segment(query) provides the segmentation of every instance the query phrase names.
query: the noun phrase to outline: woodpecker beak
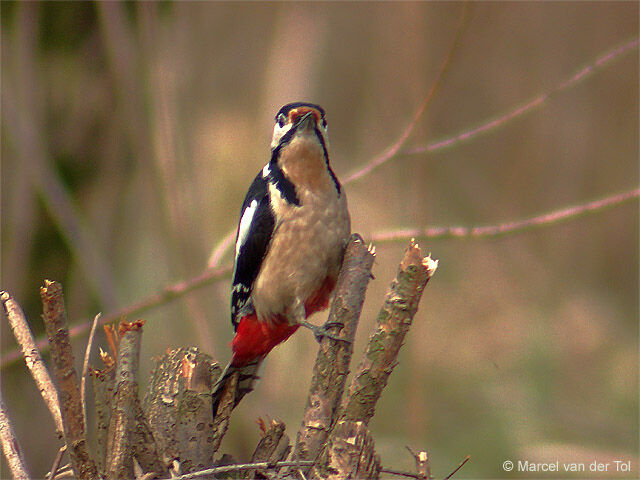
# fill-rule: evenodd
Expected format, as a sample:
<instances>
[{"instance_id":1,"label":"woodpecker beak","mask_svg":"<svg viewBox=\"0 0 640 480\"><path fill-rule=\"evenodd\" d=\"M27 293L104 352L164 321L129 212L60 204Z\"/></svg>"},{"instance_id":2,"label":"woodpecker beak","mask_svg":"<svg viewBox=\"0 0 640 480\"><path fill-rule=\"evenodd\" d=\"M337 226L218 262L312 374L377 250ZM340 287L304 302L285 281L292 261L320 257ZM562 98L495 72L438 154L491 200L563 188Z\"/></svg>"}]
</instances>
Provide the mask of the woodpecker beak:
<instances>
[{"instance_id":1,"label":"woodpecker beak","mask_svg":"<svg viewBox=\"0 0 640 480\"><path fill-rule=\"evenodd\" d=\"M298 131L310 132L314 130L316 125L316 114L312 111L307 112L300 120L298 126Z\"/></svg>"}]
</instances>

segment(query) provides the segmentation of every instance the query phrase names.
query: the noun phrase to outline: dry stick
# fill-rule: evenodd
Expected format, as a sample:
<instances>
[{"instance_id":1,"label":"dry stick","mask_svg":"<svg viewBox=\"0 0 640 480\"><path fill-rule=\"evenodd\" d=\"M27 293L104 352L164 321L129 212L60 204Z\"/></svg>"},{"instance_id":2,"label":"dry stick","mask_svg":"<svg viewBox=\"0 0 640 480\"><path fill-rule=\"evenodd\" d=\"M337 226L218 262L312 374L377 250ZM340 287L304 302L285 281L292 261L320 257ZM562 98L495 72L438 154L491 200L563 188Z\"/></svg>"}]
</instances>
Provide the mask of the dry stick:
<instances>
[{"instance_id":1,"label":"dry stick","mask_svg":"<svg viewBox=\"0 0 640 480\"><path fill-rule=\"evenodd\" d=\"M414 129L418 121L426 111L430 103L438 89L450 65L467 21L468 8L468 2L465 2L456 33L445 58L427 96L410 123L403 133L393 145L381 154L375 157L363 167L350 174L344 179L343 183L348 184L368 174L376 168L396 156Z\"/></svg>"},{"instance_id":2,"label":"dry stick","mask_svg":"<svg viewBox=\"0 0 640 480\"><path fill-rule=\"evenodd\" d=\"M142 327L145 321L139 320L134 322L121 322L119 329L120 333L120 340L115 381L116 389L109 428L105 468L107 479L120 479L133 478L133 458L131 444L131 437L135 419L135 405L138 393L138 372Z\"/></svg>"},{"instance_id":3,"label":"dry stick","mask_svg":"<svg viewBox=\"0 0 640 480\"><path fill-rule=\"evenodd\" d=\"M206 477L222 473L234 472L238 472L246 470L269 469L277 469L285 467L294 467L309 466L314 463L311 461L284 461L280 462L264 462L244 464L228 465L216 467L174 477L169 480L189 480L197 478Z\"/></svg>"},{"instance_id":4,"label":"dry stick","mask_svg":"<svg viewBox=\"0 0 640 480\"><path fill-rule=\"evenodd\" d=\"M63 445L59 450L55 458L49 473L47 474L46 479L49 480L53 480L56 476L60 466L63 456L67 449L67 445Z\"/></svg>"},{"instance_id":5,"label":"dry stick","mask_svg":"<svg viewBox=\"0 0 640 480\"><path fill-rule=\"evenodd\" d=\"M89 369L89 361L93 342L98 321L101 316L101 313L98 313L94 318L86 348L85 353L83 364L82 374L81 379L81 398L83 414L83 418L85 425L87 425L86 402L86 380L88 375Z\"/></svg>"},{"instance_id":6,"label":"dry stick","mask_svg":"<svg viewBox=\"0 0 640 480\"><path fill-rule=\"evenodd\" d=\"M400 264L397 276L391 285L377 319L377 327L371 336L360 364L353 377L343 405L342 420L361 421L367 424L374 414L375 405L382 392L393 369L397 363L397 356L416 312L424 287L437 268L437 261L427 257L423 258L419 246L412 242Z\"/></svg>"},{"instance_id":7,"label":"dry stick","mask_svg":"<svg viewBox=\"0 0 640 480\"><path fill-rule=\"evenodd\" d=\"M565 208L527 219L489 226L469 227L429 227L422 229L404 229L375 233L371 236L374 242L389 242L414 238L444 239L451 238L461 239L466 238L477 238L498 237L504 235L518 233L532 229L568 221L584 215L601 211L640 197L640 189L635 189L581 205Z\"/></svg>"},{"instance_id":8,"label":"dry stick","mask_svg":"<svg viewBox=\"0 0 640 480\"><path fill-rule=\"evenodd\" d=\"M405 447L413 457L416 463L416 469L420 479L427 480L431 479L430 464L430 458L427 452L425 451L416 452L407 445Z\"/></svg>"},{"instance_id":9,"label":"dry stick","mask_svg":"<svg viewBox=\"0 0 640 480\"><path fill-rule=\"evenodd\" d=\"M132 317L137 316L151 309L164 304L196 289L210 284L218 280L225 278L232 270L232 266L226 266L211 270L207 270L201 274L188 280L175 283L164 288L161 292L151 295L139 302L130 305L117 311L105 315L98 321L98 327L119 320L123 317ZM0 366L5 367L21 358L21 353L17 350L11 350L0 357ZM69 330L70 337L75 337L89 330L91 326L91 322L87 322L75 325ZM45 351L49 348L46 337L37 340L36 345L41 351Z\"/></svg>"},{"instance_id":10,"label":"dry stick","mask_svg":"<svg viewBox=\"0 0 640 480\"><path fill-rule=\"evenodd\" d=\"M335 420L344 389L349 370L356 330L375 257L373 249L366 246L359 235L352 235L346 250L329 315L326 325L343 324L338 334L334 326L328 330L346 341L342 342L326 337L322 339L314 368L302 424L298 433L293 459L302 460L315 460L323 447Z\"/></svg>"},{"instance_id":11,"label":"dry stick","mask_svg":"<svg viewBox=\"0 0 640 480\"><path fill-rule=\"evenodd\" d=\"M44 313L43 318L51 350L51 359L57 387L65 439L74 471L78 478L82 480L97 478L98 474L96 466L89 454L85 433L78 376L74 366L74 359L69 336L68 327L61 285L57 282L46 280L40 290Z\"/></svg>"},{"instance_id":12,"label":"dry stick","mask_svg":"<svg viewBox=\"0 0 640 480\"><path fill-rule=\"evenodd\" d=\"M4 309L17 342L20 346L26 364L39 389L40 393L46 404L53 418L55 425L58 438L63 438L63 428L57 392L45 364L35 343L34 338L28 324L25 316L20 306L8 293L3 291L0 296Z\"/></svg>"},{"instance_id":13,"label":"dry stick","mask_svg":"<svg viewBox=\"0 0 640 480\"><path fill-rule=\"evenodd\" d=\"M0 441L6 459L14 479L21 480L28 480L31 478L27 470L25 462L22 455L18 440L14 432L8 415L4 403L1 392L0 393Z\"/></svg>"},{"instance_id":14,"label":"dry stick","mask_svg":"<svg viewBox=\"0 0 640 480\"><path fill-rule=\"evenodd\" d=\"M559 83L552 89L539 95L535 98L520 106L513 108L508 112L479 126L456 135L431 143L426 146L417 147L399 152L403 155L411 155L429 153L454 145L460 142L469 140L479 134L493 130L515 118L531 111L540 106L553 95L574 86L581 80L602 69L604 65L637 47L640 43L640 39L636 38L623 44L600 56L589 65L567 79Z\"/></svg>"},{"instance_id":15,"label":"dry stick","mask_svg":"<svg viewBox=\"0 0 640 480\"><path fill-rule=\"evenodd\" d=\"M469 455L467 455L459 464L448 476L444 478L444 480L448 480L463 466L470 460L471 456Z\"/></svg>"}]
</instances>

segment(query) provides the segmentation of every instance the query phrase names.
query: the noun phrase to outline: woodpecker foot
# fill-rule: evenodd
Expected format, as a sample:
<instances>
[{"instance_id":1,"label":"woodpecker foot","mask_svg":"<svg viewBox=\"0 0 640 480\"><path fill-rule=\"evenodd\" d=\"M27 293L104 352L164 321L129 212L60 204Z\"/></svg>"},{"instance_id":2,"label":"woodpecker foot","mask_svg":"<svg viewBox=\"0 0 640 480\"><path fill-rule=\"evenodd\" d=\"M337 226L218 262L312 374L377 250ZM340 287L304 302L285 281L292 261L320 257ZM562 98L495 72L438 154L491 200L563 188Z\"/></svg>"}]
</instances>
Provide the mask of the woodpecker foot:
<instances>
[{"instance_id":1,"label":"woodpecker foot","mask_svg":"<svg viewBox=\"0 0 640 480\"><path fill-rule=\"evenodd\" d=\"M302 321L300 325L311 330L314 334L314 335L319 344L323 337L329 338L338 341L344 342L351 345L351 341L340 337L336 334L328 332L328 329L336 326L343 327L345 326L339 322L333 322L322 325L315 325L310 323L306 321Z\"/></svg>"}]
</instances>

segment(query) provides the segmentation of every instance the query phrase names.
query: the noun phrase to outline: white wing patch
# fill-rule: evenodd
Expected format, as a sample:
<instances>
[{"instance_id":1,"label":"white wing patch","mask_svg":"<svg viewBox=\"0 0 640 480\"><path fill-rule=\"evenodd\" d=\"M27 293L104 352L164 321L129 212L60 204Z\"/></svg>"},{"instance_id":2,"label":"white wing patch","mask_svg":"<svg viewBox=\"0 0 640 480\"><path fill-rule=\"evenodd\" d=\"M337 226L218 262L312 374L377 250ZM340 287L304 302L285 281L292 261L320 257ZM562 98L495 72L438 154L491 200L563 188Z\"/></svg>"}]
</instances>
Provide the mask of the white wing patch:
<instances>
[{"instance_id":1,"label":"white wing patch","mask_svg":"<svg viewBox=\"0 0 640 480\"><path fill-rule=\"evenodd\" d=\"M238 255L241 247L245 242L248 234L256 211L258 206L258 200L253 200L250 204L244 211L242 215L240 223L239 228L238 238L236 242L236 258Z\"/></svg>"},{"instance_id":2,"label":"white wing patch","mask_svg":"<svg viewBox=\"0 0 640 480\"><path fill-rule=\"evenodd\" d=\"M265 179L271 174L269 162L263 167L262 172L262 177Z\"/></svg>"}]
</instances>

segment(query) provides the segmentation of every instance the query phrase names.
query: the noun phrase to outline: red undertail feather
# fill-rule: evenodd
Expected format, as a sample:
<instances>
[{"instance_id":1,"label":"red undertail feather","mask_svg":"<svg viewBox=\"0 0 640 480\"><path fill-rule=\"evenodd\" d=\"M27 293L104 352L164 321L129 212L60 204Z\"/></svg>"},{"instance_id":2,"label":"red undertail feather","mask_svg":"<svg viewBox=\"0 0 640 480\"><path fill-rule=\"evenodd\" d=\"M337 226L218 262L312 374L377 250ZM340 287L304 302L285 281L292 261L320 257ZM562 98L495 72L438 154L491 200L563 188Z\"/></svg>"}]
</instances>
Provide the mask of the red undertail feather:
<instances>
[{"instance_id":1,"label":"red undertail feather","mask_svg":"<svg viewBox=\"0 0 640 480\"><path fill-rule=\"evenodd\" d=\"M266 356L274 347L288 339L298 328L298 325L291 325L286 322L279 319L271 322L259 322L255 313L243 318L239 321L235 336L231 343L233 351L233 357L231 363L232 367L240 367L258 358Z\"/></svg>"},{"instance_id":2,"label":"red undertail feather","mask_svg":"<svg viewBox=\"0 0 640 480\"><path fill-rule=\"evenodd\" d=\"M279 316L271 321L259 321L255 313L244 317L239 321L234 338L231 343L233 354L231 362L231 367L241 367L257 359L265 357L275 346L287 340L300 326L289 324L287 320ZM327 278L317 292L305 301L305 309L307 317L316 312L326 310L332 292L336 283L335 279Z\"/></svg>"}]
</instances>

